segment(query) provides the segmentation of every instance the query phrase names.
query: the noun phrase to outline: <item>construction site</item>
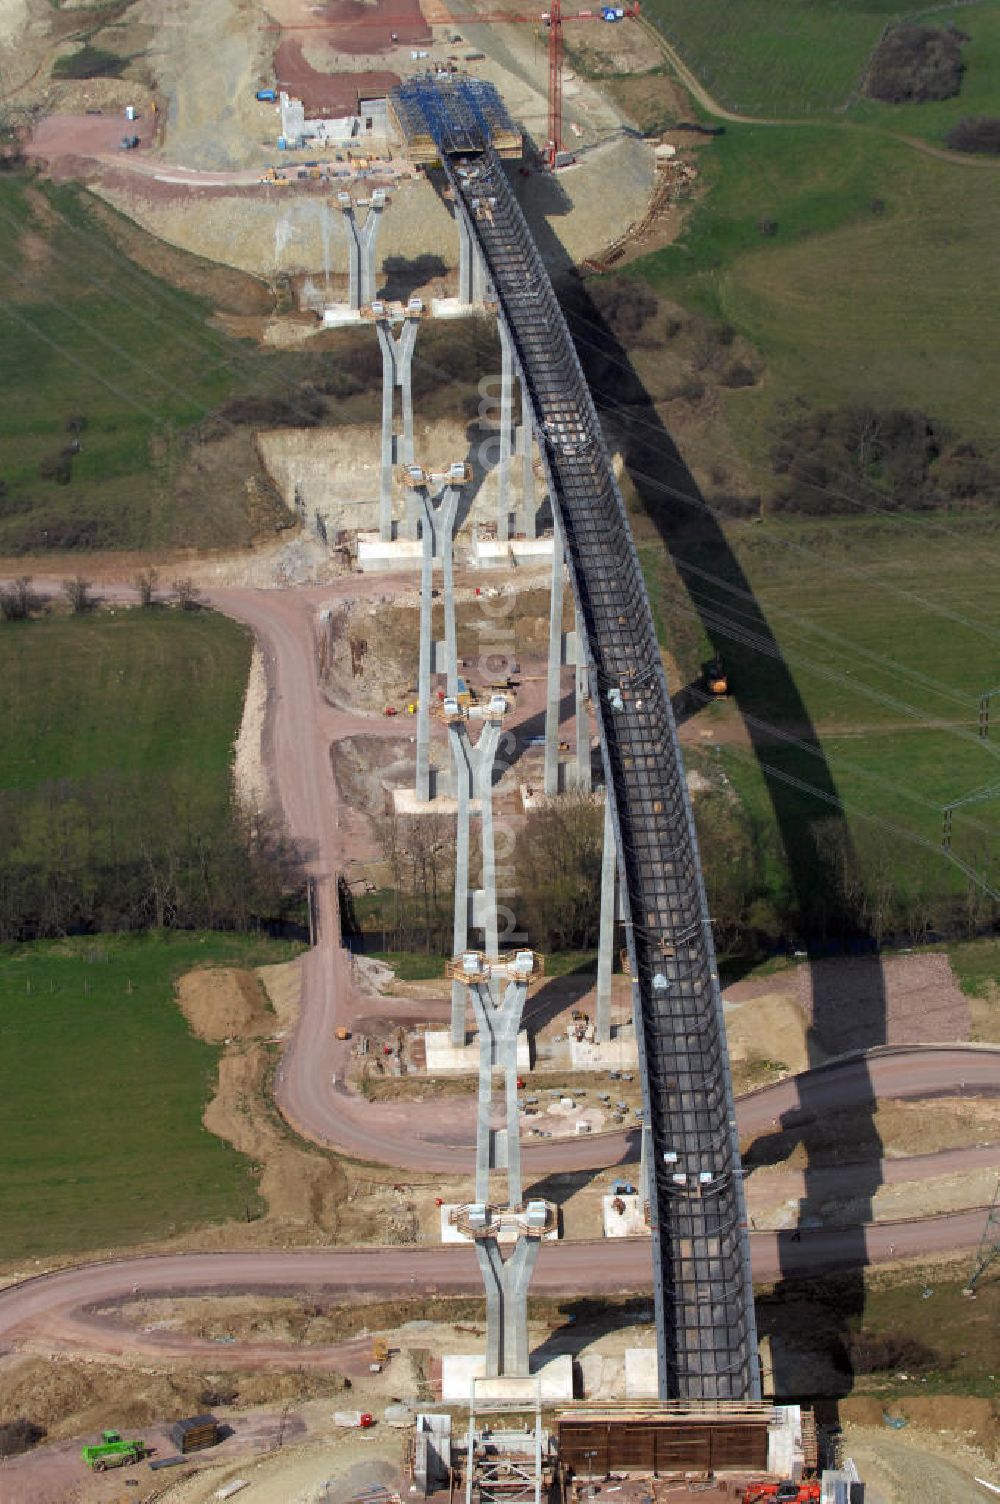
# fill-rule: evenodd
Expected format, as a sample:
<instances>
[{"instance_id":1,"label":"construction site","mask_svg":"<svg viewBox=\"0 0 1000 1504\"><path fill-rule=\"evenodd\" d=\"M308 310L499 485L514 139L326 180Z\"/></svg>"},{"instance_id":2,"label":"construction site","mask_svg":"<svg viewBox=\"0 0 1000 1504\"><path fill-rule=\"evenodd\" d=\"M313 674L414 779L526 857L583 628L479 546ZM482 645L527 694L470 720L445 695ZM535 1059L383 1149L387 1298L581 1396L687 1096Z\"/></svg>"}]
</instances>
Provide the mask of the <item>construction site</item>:
<instances>
[{"instance_id":1,"label":"construction site","mask_svg":"<svg viewBox=\"0 0 1000 1504\"><path fill-rule=\"evenodd\" d=\"M0 1292L0 1342L47 1311L46 1281L81 1350L100 1339L152 1366L182 1339L254 1346L253 1314L293 1292L359 1307L382 1298L408 1303L405 1323L292 1341L303 1372L347 1375L350 1398L318 1390L297 1420L316 1455L281 1469L289 1405L236 1430L200 1414L141 1442L112 1430L82 1453L88 1492L46 1493L27 1466L0 1473L2 1499L223 1499L392 1504L415 1495L484 1504L705 1501L861 1504L866 1484L834 1425L816 1422L820 1380L788 1387L755 1315L753 1277L783 1280L867 1263L866 1230L814 1223L817 1187L748 1205L733 1073L760 1042L724 1002L691 805L698 778L685 769L664 662L619 476L550 278L562 266L604 254L695 176L694 155L623 131L612 105L564 65L562 24L613 35L626 71L639 6L528 16L460 18L401 0L378 11L336 4L323 16L282 4L223 56L239 102L214 136L191 84L92 107L38 121L28 151L57 175L88 176L96 193L162 239L285 286L290 304L265 337L277 343L368 338L381 360L380 409L363 428L260 433L257 448L300 534L265 585L306 584L310 693L339 726L315 759L323 806L292 833L310 852L308 949L289 1049L273 1074L274 1103L296 1132L395 1173L423 1175L419 1208L389 1179L358 1192L356 1248L303 1250L294 1271L274 1253L205 1251L186 1275L167 1253L109 1266L82 1295L69 1268ZM538 813L577 800L601 826L595 984L582 991L548 975L528 917L512 910L511 855ZM358 940L357 908L388 883L387 828L413 847L419 822L447 832L447 857L433 873L453 916L435 979L405 994ZM471 414L425 419L413 388L428 330L446 325L495 342L499 369ZM585 1337L531 1315L537 1298L574 1293L600 1304L638 1293L642 1311ZM435 1326L418 1303L447 1294L485 1302L485 1320ZM537 30L532 64L485 39L503 21ZM1000 1251L996 1196L969 1277L970 1292ZM238 1336L191 1313L199 1300L238 1298ZM793 1070L848 1058L801 1028ZM258 747L270 729L279 647L259 685ZM796 1105L756 1105L762 1131L794 1130ZM711 661L697 690L704 704L729 694L725 665ZM961 1071L988 1096L994 1068L985 1055ZM543 249L529 226L561 204ZM875 1232L873 1257L894 1257L893 1230ZM574 1171L576 1203L545 1188ZM992 1188L997 1167L986 1153L975 1169ZM942 972L934 996L958 1008ZM282 794L262 781L261 805Z\"/></svg>"}]
</instances>

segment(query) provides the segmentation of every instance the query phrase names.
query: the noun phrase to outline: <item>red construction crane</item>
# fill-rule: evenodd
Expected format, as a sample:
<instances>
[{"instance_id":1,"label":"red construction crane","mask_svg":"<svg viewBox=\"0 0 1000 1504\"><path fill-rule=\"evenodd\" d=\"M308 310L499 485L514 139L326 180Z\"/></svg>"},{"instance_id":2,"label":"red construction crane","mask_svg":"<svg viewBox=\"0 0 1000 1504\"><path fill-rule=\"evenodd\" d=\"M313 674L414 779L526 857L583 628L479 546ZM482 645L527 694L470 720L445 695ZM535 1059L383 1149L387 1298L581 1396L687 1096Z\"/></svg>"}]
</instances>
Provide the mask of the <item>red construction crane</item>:
<instances>
[{"instance_id":1,"label":"red construction crane","mask_svg":"<svg viewBox=\"0 0 1000 1504\"><path fill-rule=\"evenodd\" d=\"M595 8L563 13L560 0L550 0L550 9L539 13L492 12L451 15L450 25L543 24L548 30L549 83L548 88L548 138L546 148L546 158L550 166L554 166L563 148L562 125L562 90L563 26L564 22L593 20L611 23L640 16L640 0L630 0L626 5L606 4ZM272 23L263 29L293 31L320 29L333 30L340 24L347 24L352 28L359 25L391 26L391 20L372 17L343 22L333 20L287 25Z\"/></svg>"}]
</instances>

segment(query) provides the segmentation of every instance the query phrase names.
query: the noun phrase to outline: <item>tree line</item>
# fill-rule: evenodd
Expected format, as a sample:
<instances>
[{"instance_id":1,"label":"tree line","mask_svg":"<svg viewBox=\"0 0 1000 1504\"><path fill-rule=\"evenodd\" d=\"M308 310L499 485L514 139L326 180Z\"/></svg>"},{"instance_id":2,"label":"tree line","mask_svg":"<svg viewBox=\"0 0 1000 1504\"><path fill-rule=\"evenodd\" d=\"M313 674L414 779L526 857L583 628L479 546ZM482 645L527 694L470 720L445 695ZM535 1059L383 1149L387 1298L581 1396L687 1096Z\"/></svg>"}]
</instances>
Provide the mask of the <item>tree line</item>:
<instances>
[{"instance_id":1,"label":"tree line","mask_svg":"<svg viewBox=\"0 0 1000 1504\"><path fill-rule=\"evenodd\" d=\"M694 808L705 885L717 948L722 955L760 956L794 946L927 942L937 936L976 936L1000 918L1000 908L975 881L954 883L941 857L920 847L904 850L887 842L879 830L862 825L849 830L842 817L826 814L811 819L805 814L793 838L804 844L815 879L795 890L781 836L771 818L753 810L727 790L715 789L696 798ZM569 794L543 805L517 828L509 858L497 857L499 902L534 947L546 953L595 949L599 938L603 810L590 796ZM406 816L388 815L374 822L380 851L388 872L388 886L356 906L359 929L380 939L383 949L445 955L451 954L456 821L448 815ZM470 858L471 887L479 885L479 852L474 848ZM976 868L989 867L989 851L966 852Z\"/></svg>"},{"instance_id":2,"label":"tree line","mask_svg":"<svg viewBox=\"0 0 1000 1504\"><path fill-rule=\"evenodd\" d=\"M0 790L0 943L99 931L156 928L205 928L245 930L276 927L300 918L304 881L296 853L277 829L244 814L232 805L221 808L181 778L161 777L153 794L140 776L116 772L85 782L54 781L30 790Z\"/></svg>"}]
</instances>

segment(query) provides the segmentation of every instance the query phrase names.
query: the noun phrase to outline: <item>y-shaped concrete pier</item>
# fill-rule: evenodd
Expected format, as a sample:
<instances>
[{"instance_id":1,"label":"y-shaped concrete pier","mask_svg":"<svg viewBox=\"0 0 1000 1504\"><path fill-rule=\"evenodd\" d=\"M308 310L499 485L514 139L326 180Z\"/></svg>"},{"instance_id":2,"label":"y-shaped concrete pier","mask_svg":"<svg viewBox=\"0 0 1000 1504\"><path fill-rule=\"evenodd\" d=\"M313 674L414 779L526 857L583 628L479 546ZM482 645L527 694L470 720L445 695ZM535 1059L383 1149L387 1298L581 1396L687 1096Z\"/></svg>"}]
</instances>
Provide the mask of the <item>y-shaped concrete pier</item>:
<instances>
[{"instance_id":1,"label":"y-shaped concrete pier","mask_svg":"<svg viewBox=\"0 0 1000 1504\"><path fill-rule=\"evenodd\" d=\"M383 308L381 315L376 315L375 324L382 355L383 369L379 509L379 530L381 542L392 542L393 469L397 460L407 466L412 465L414 458L413 404L412 397L412 360L422 309L407 310L399 336L394 335L387 309ZM395 434L395 390L398 386L401 392L402 434L398 449Z\"/></svg>"},{"instance_id":2,"label":"y-shaped concrete pier","mask_svg":"<svg viewBox=\"0 0 1000 1504\"><path fill-rule=\"evenodd\" d=\"M445 550L450 555L453 544L453 531L461 483L447 483L436 501L432 501L425 482L411 474L410 479L421 510L422 530L422 553L416 753L415 795L419 802L426 803L430 800L430 739L431 679L433 650L432 627L432 605L433 563L435 556L442 558Z\"/></svg>"},{"instance_id":3,"label":"y-shaped concrete pier","mask_svg":"<svg viewBox=\"0 0 1000 1504\"><path fill-rule=\"evenodd\" d=\"M528 1292L540 1244L539 1238L521 1235L506 1262L502 1258L496 1238L476 1239L475 1246L485 1286L487 1306L487 1338L485 1372L490 1376L510 1375L525 1376L529 1373L527 1302Z\"/></svg>"},{"instance_id":4,"label":"y-shaped concrete pier","mask_svg":"<svg viewBox=\"0 0 1000 1504\"><path fill-rule=\"evenodd\" d=\"M478 744L473 748L468 735L467 724L457 705L453 712L451 703L446 697L445 707L453 760L457 806L455 893L453 930L454 954L461 955L469 945L469 928L483 928L485 954L497 956L499 945L492 810L492 779L501 726L500 714L485 720ZM470 835L470 800L476 796L480 801L482 880L473 902L469 887ZM451 1043L458 1047L465 1044L466 982L459 978L452 982Z\"/></svg>"},{"instance_id":5,"label":"y-shaped concrete pier","mask_svg":"<svg viewBox=\"0 0 1000 1504\"><path fill-rule=\"evenodd\" d=\"M499 1001L494 1001L494 989L499 993L504 980L491 978L469 988L477 1024L479 1041L479 1087L477 1121L476 1197L477 1202L489 1202L490 1169L507 1168L507 1207L516 1208L521 1205L522 1191L517 1094L517 1041L531 972L529 968L522 977L515 977L508 982ZM499 1068L504 1074L505 1126L499 1130L492 1126L493 1070Z\"/></svg>"},{"instance_id":6,"label":"y-shaped concrete pier","mask_svg":"<svg viewBox=\"0 0 1000 1504\"><path fill-rule=\"evenodd\" d=\"M376 241L381 215L386 205L385 190L375 189L372 194L364 226L359 226L354 202L348 192L338 193L338 202L342 210L348 239L349 273L349 306L353 311L368 306L375 300L377 286L376 263Z\"/></svg>"}]
</instances>

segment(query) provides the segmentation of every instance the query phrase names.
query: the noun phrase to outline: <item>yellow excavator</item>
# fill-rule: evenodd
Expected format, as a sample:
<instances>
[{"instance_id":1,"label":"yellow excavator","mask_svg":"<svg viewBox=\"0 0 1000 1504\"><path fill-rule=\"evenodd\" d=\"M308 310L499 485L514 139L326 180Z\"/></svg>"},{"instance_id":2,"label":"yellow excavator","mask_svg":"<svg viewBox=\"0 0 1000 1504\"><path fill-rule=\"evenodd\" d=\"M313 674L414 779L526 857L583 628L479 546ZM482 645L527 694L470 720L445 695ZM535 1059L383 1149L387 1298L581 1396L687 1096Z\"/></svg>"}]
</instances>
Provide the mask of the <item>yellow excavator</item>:
<instances>
[{"instance_id":1,"label":"yellow excavator","mask_svg":"<svg viewBox=\"0 0 1000 1504\"><path fill-rule=\"evenodd\" d=\"M720 656L716 655L713 659L703 666L703 676L705 689L709 696L716 698L721 698L729 695L729 678Z\"/></svg>"}]
</instances>

